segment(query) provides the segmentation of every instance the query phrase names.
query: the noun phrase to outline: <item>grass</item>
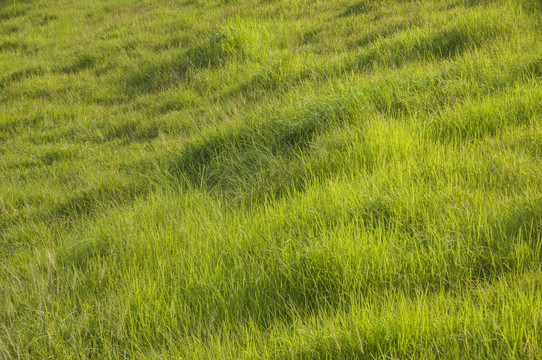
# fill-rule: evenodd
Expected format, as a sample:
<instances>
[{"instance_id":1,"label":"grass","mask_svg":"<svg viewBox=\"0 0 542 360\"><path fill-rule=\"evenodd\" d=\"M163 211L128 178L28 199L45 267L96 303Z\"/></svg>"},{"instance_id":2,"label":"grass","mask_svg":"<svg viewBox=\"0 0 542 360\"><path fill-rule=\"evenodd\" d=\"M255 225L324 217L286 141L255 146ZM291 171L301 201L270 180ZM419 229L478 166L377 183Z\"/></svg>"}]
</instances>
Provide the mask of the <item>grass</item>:
<instances>
[{"instance_id":1,"label":"grass","mask_svg":"<svg viewBox=\"0 0 542 360\"><path fill-rule=\"evenodd\" d=\"M542 41L542 5L536 0L238 1L98 1L0 0L0 359L169 359L173 358L404 359L536 359L542 357Z\"/></svg>"}]
</instances>

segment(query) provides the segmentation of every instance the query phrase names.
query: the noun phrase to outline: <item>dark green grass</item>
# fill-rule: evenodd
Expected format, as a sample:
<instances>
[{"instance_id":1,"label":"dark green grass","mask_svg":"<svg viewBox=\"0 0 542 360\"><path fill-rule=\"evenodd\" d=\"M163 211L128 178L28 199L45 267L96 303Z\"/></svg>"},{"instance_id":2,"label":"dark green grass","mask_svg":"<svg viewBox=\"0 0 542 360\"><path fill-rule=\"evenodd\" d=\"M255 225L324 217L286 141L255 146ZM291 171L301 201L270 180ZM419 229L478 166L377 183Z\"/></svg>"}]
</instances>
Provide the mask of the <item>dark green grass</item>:
<instances>
[{"instance_id":1,"label":"dark green grass","mask_svg":"<svg viewBox=\"0 0 542 360\"><path fill-rule=\"evenodd\" d=\"M540 268L542 250L542 8L538 1L397 1L126 1L0 1L0 359L77 358L134 359L208 358L379 359L536 359L542 357L542 274Z\"/></svg>"}]
</instances>

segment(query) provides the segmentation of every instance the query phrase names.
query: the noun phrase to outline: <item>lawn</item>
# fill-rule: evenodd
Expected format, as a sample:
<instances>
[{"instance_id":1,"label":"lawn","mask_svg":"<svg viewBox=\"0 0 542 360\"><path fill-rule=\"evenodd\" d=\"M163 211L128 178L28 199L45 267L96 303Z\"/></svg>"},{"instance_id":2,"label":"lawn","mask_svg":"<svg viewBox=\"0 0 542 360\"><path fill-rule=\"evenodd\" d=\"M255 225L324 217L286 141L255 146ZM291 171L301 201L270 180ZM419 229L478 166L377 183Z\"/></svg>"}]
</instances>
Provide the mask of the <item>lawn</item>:
<instances>
[{"instance_id":1,"label":"lawn","mask_svg":"<svg viewBox=\"0 0 542 360\"><path fill-rule=\"evenodd\" d=\"M0 0L0 359L541 359L542 349L542 2L536 0L92 0Z\"/></svg>"}]
</instances>

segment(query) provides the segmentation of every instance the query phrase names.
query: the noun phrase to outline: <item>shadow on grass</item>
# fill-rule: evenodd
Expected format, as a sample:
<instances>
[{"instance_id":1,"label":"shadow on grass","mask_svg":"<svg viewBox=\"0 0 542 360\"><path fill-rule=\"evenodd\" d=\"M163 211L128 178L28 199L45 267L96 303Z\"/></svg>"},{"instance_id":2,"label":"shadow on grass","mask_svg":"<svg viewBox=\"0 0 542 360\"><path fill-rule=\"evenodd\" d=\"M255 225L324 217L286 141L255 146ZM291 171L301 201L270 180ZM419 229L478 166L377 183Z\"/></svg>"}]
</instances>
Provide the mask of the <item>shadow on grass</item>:
<instances>
[{"instance_id":1,"label":"shadow on grass","mask_svg":"<svg viewBox=\"0 0 542 360\"><path fill-rule=\"evenodd\" d=\"M5 39L4 41L0 42L0 52L22 52L26 54L32 54L36 52L36 47L23 41L19 40L9 39Z\"/></svg>"},{"instance_id":2,"label":"shadow on grass","mask_svg":"<svg viewBox=\"0 0 542 360\"><path fill-rule=\"evenodd\" d=\"M93 55L86 53L76 55L74 60L70 63L59 68L58 71L62 73L69 74L75 74L85 70L94 68L97 64L97 58Z\"/></svg>"},{"instance_id":3,"label":"shadow on grass","mask_svg":"<svg viewBox=\"0 0 542 360\"><path fill-rule=\"evenodd\" d=\"M30 69L20 70L12 73L4 78L2 82L0 83L0 87L5 87L11 82L17 82L24 79L34 76L39 76L44 74L45 72L43 69L39 68L28 68Z\"/></svg>"},{"instance_id":4,"label":"shadow on grass","mask_svg":"<svg viewBox=\"0 0 542 360\"><path fill-rule=\"evenodd\" d=\"M243 60L247 55L247 37L245 33L234 27L213 33L205 42L173 57L173 59L167 60L157 64L153 64L148 66L141 71L126 79L126 88L128 92L134 96L163 90L184 80L189 76L190 71L220 67L228 61L232 59Z\"/></svg>"},{"instance_id":5,"label":"shadow on grass","mask_svg":"<svg viewBox=\"0 0 542 360\"><path fill-rule=\"evenodd\" d=\"M168 173L175 178L187 180L194 188L204 185L208 188L227 193L234 190L238 186L250 184L254 186L256 177L263 174L271 163L287 162L308 146L315 137L333 127L342 125L352 114L349 100L340 99L326 102L319 102L311 104L296 111L292 114L285 114L273 120L255 125L244 125L214 132L204 137L200 140L189 143L180 154L170 158L167 165ZM260 179L267 183L270 179ZM266 184L274 188L273 184ZM282 185L275 188L281 189Z\"/></svg>"},{"instance_id":6,"label":"shadow on grass","mask_svg":"<svg viewBox=\"0 0 542 360\"><path fill-rule=\"evenodd\" d=\"M247 94L251 100L256 100L264 96L268 96L268 92L278 92L286 90L310 78L324 78L328 72L324 69L305 69L295 72L288 72L287 65L278 63L272 66L270 70L266 70L253 76L248 80L244 82L232 89L224 93L219 98L226 99L234 98L242 94Z\"/></svg>"},{"instance_id":7,"label":"shadow on grass","mask_svg":"<svg viewBox=\"0 0 542 360\"><path fill-rule=\"evenodd\" d=\"M0 20L6 20L26 15L29 11L31 7L26 4L30 2L23 0L15 2L9 0L0 0Z\"/></svg>"},{"instance_id":8,"label":"shadow on grass","mask_svg":"<svg viewBox=\"0 0 542 360\"><path fill-rule=\"evenodd\" d=\"M347 17L354 16L371 12L375 7L375 2L366 0L363 0L347 7L339 16L342 17Z\"/></svg>"},{"instance_id":9,"label":"shadow on grass","mask_svg":"<svg viewBox=\"0 0 542 360\"><path fill-rule=\"evenodd\" d=\"M436 116L437 120L432 122L427 126L427 130L431 137L442 142L457 143L480 140L486 137L495 136L510 126L525 126L542 111L542 94L527 83L520 85L510 91L478 101L468 101L457 108L446 109ZM514 78L510 78L510 81L531 76L540 70L527 65L525 69L510 69L518 75Z\"/></svg>"}]
</instances>

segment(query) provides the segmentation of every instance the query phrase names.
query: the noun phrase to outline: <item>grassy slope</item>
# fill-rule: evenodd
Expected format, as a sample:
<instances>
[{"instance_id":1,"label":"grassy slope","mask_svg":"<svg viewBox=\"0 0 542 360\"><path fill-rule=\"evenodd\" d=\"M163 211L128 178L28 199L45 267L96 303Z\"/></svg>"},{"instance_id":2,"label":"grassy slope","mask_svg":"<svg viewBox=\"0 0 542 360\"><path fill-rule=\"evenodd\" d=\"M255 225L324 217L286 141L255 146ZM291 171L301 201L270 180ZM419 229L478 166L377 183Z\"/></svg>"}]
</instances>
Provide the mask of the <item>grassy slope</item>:
<instances>
[{"instance_id":1,"label":"grassy slope","mask_svg":"<svg viewBox=\"0 0 542 360\"><path fill-rule=\"evenodd\" d=\"M441 0L240 1L0 0L0 358L390 358L542 358L542 160L542 6L539 1Z\"/></svg>"}]
</instances>

